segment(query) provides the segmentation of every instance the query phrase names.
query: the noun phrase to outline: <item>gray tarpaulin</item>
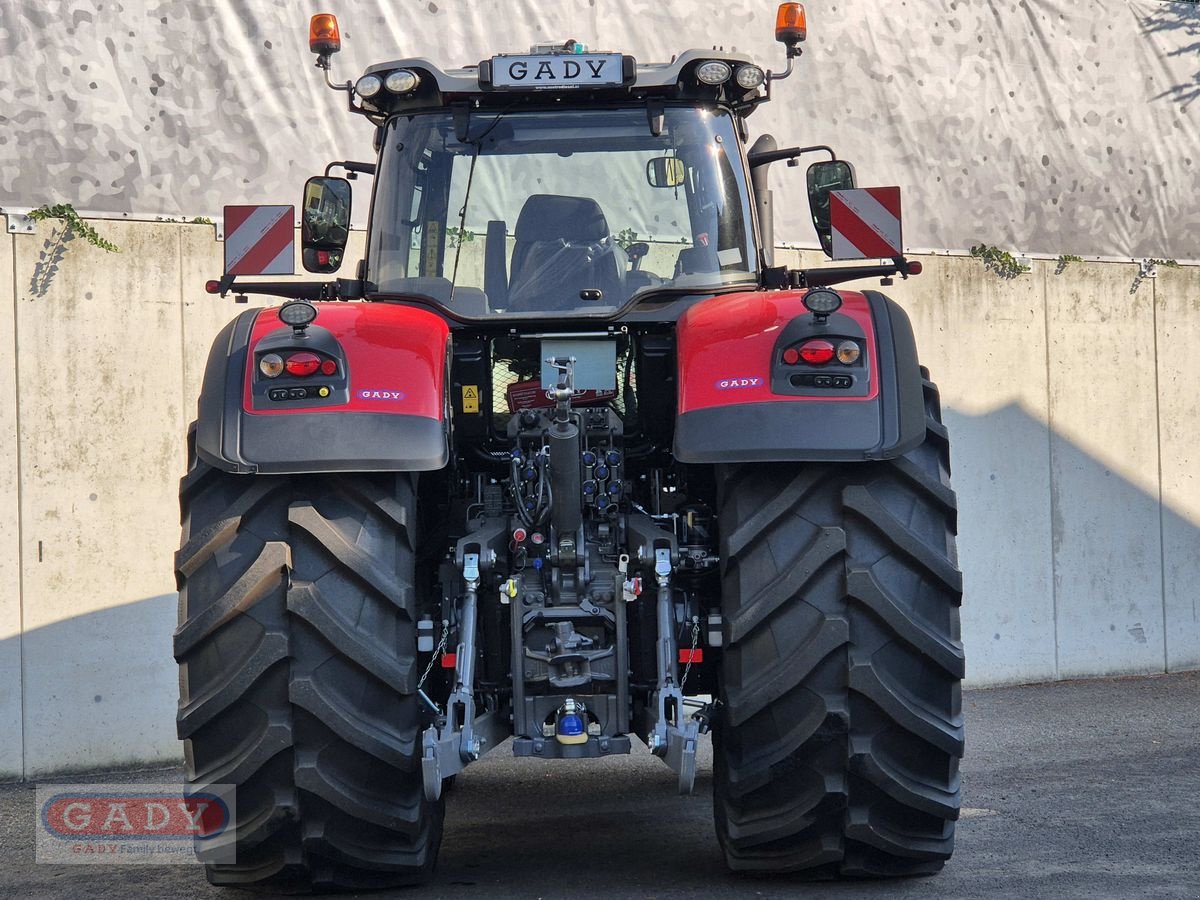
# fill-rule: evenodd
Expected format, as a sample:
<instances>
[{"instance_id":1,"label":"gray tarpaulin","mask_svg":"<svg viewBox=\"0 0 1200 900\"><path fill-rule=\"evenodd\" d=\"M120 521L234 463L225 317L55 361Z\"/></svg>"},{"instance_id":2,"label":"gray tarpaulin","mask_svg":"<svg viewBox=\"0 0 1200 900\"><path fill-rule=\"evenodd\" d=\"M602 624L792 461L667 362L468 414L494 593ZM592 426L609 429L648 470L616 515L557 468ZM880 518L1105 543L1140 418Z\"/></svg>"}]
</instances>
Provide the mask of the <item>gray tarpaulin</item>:
<instances>
[{"instance_id":1,"label":"gray tarpaulin","mask_svg":"<svg viewBox=\"0 0 1200 900\"><path fill-rule=\"evenodd\" d=\"M772 131L781 143L830 143L856 163L862 184L899 184L904 188L905 243L911 249L962 249L978 241L1027 252L1200 259L1200 9L1193 3L1138 0L960 2L956 0L823 0L808 4L810 38L793 78L775 86L776 99L751 117L753 131ZM370 158L371 128L322 85L306 47L307 16L324 7L273 0L5 0L0 7L0 207L26 207L64 200L83 210L169 216L218 215L225 202L298 202L301 182L331 159ZM524 51L531 43L572 38L655 62L691 46L732 45L779 69L783 53L772 37L774 2L633 0L562 2L457 0L364 0L330 6L341 18L345 50L335 59L335 75L354 79L369 63L417 55L452 65L477 62L497 51ZM778 166L773 175L781 240L814 243L803 206L802 171Z\"/></svg>"}]
</instances>

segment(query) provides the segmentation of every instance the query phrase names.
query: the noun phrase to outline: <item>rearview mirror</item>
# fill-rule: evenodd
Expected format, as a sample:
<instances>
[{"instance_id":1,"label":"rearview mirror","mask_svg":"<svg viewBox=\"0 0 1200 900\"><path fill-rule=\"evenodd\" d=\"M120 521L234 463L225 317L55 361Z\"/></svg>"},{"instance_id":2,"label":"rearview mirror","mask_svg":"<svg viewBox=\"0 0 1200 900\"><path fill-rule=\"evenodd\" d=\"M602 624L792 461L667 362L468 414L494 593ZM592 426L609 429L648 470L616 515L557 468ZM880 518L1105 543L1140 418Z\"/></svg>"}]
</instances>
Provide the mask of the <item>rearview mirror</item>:
<instances>
[{"instance_id":1,"label":"rearview mirror","mask_svg":"<svg viewBox=\"0 0 1200 900\"><path fill-rule=\"evenodd\" d=\"M855 188L855 177L853 168L849 163L841 160L831 160L814 163L807 169L807 185L811 215L822 249L827 256L832 256L832 234L830 210L830 191Z\"/></svg>"},{"instance_id":2,"label":"rearview mirror","mask_svg":"<svg viewBox=\"0 0 1200 900\"><path fill-rule=\"evenodd\" d=\"M685 167L683 161L677 157L671 156L655 157L647 162L647 180L651 187L660 188L672 188L682 185L685 180Z\"/></svg>"},{"instance_id":3,"label":"rearview mirror","mask_svg":"<svg viewBox=\"0 0 1200 900\"><path fill-rule=\"evenodd\" d=\"M308 179L305 186L301 218L302 264L307 271L315 273L330 273L340 269L349 232L351 204L351 186L346 179L320 176Z\"/></svg>"}]
</instances>

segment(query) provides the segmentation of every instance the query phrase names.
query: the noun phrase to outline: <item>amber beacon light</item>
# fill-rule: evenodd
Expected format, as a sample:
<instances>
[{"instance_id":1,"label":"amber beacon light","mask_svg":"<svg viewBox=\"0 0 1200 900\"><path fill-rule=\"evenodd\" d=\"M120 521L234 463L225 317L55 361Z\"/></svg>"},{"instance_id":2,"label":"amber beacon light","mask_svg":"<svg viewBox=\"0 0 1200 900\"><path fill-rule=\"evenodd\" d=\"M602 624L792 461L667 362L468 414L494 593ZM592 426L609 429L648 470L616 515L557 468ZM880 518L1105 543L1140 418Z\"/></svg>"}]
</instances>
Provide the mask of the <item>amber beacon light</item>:
<instances>
[{"instance_id":1,"label":"amber beacon light","mask_svg":"<svg viewBox=\"0 0 1200 900\"><path fill-rule=\"evenodd\" d=\"M775 36L776 40L785 44L790 50L797 44L806 40L807 29L806 24L806 14L803 4L795 2L784 2L778 8L775 29Z\"/></svg>"},{"instance_id":2,"label":"amber beacon light","mask_svg":"<svg viewBox=\"0 0 1200 900\"><path fill-rule=\"evenodd\" d=\"M340 32L336 16L328 13L321 13L312 16L310 20L309 35L309 45L312 52L321 55L327 55L340 51L341 45Z\"/></svg>"}]
</instances>

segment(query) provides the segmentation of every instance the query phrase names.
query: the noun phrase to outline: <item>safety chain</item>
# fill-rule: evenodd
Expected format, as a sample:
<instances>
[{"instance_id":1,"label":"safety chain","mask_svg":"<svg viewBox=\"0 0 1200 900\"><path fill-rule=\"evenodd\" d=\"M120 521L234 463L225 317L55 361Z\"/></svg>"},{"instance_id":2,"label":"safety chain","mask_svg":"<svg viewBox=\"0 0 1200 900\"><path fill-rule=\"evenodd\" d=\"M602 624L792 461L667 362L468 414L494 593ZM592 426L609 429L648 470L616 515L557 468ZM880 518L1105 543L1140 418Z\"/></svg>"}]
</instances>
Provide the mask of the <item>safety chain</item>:
<instances>
[{"instance_id":1,"label":"safety chain","mask_svg":"<svg viewBox=\"0 0 1200 900\"><path fill-rule=\"evenodd\" d=\"M700 632L699 617L694 616L691 638L691 646L686 666L680 680L680 690L682 691L685 685L692 666L692 661L694 658Z\"/></svg>"},{"instance_id":2,"label":"safety chain","mask_svg":"<svg viewBox=\"0 0 1200 900\"><path fill-rule=\"evenodd\" d=\"M432 654L426 669L420 679L417 686L417 691L420 691L431 672L434 666L441 657L445 649L449 631L449 620L443 620L443 627L440 639Z\"/></svg>"}]
</instances>

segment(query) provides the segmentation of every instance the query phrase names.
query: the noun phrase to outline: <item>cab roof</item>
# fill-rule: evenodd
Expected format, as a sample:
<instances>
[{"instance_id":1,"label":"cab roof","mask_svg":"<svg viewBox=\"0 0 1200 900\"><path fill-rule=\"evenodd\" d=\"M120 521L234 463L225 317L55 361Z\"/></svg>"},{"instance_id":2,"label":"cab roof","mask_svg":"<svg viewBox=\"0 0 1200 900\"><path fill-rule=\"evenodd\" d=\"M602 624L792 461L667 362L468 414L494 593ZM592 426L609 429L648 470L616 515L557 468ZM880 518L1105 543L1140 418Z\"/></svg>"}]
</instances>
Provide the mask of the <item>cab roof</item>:
<instances>
[{"instance_id":1,"label":"cab roof","mask_svg":"<svg viewBox=\"0 0 1200 900\"><path fill-rule=\"evenodd\" d=\"M468 99L475 106L507 106L524 101L534 103L609 100L639 101L653 98L723 103L745 115L770 96L762 85L747 89L738 84L735 76L743 67L761 68L746 54L734 51L690 49L664 63L644 63L614 51L571 52L564 50L546 51L523 54L501 54L473 65L445 70L426 58L403 58L372 65L363 73L383 79L396 70L408 70L419 76L416 88L402 95L383 90L368 98L359 97L363 108L355 110L374 118L398 112L441 107ZM499 86L493 83L493 69L508 60L528 60L531 64L545 60L562 65L566 60L621 56L623 75L621 83L595 87L576 85ZM727 63L731 74L726 82L714 85L698 80L697 69L709 60Z\"/></svg>"}]
</instances>

